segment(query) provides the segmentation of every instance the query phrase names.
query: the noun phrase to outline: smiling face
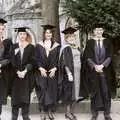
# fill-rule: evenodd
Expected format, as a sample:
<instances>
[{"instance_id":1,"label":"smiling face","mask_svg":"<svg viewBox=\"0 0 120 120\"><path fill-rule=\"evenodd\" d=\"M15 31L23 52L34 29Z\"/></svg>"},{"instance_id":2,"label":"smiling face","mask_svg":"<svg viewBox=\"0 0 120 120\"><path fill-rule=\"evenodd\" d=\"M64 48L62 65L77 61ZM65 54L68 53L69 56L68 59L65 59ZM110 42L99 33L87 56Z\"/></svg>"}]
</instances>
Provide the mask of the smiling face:
<instances>
[{"instance_id":1,"label":"smiling face","mask_svg":"<svg viewBox=\"0 0 120 120\"><path fill-rule=\"evenodd\" d=\"M45 40L51 40L53 36L53 34L51 30L50 29L46 29L48 30L45 30L45 35L44 33L45 37Z\"/></svg>"},{"instance_id":2,"label":"smiling face","mask_svg":"<svg viewBox=\"0 0 120 120\"><path fill-rule=\"evenodd\" d=\"M93 32L95 36L99 38L100 36L101 38L104 32L104 29L102 28L95 28Z\"/></svg>"},{"instance_id":3,"label":"smiling face","mask_svg":"<svg viewBox=\"0 0 120 120\"><path fill-rule=\"evenodd\" d=\"M4 33L5 26L2 24L0 24L0 38L2 38Z\"/></svg>"},{"instance_id":4,"label":"smiling face","mask_svg":"<svg viewBox=\"0 0 120 120\"><path fill-rule=\"evenodd\" d=\"M74 34L69 34L65 36L66 41L70 44L75 44L75 34L73 33Z\"/></svg>"},{"instance_id":5,"label":"smiling face","mask_svg":"<svg viewBox=\"0 0 120 120\"><path fill-rule=\"evenodd\" d=\"M19 32L18 36L19 34L19 38L21 42L26 41L27 37L27 33L25 32Z\"/></svg>"}]
</instances>

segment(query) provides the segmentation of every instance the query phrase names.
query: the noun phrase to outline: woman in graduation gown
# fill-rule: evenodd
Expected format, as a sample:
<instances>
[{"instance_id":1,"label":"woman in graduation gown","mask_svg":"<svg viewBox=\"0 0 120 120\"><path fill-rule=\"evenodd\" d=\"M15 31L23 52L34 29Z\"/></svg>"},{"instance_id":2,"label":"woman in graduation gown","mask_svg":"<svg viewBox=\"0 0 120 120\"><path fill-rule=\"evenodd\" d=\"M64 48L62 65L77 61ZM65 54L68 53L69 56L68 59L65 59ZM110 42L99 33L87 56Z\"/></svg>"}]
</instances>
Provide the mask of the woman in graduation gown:
<instances>
[{"instance_id":1,"label":"woman in graduation gown","mask_svg":"<svg viewBox=\"0 0 120 120\"><path fill-rule=\"evenodd\" d=\"M93 30L94 35L92 39L88 40L83 56L83 65L82 76L83 74L81 81L82 81L81 86L81 92L80 94L87 96L89 96L86 94L90 94L91 102L91 108L92 116L91 120L97 120L98 114L99 111L103 111L104 113L105 120L112 120L111 115L110 117L111 101L112 96L114 99L116 92L116 87L115 76L113 68L112 60L113 52L113 48L111 43L109 39L103 37L104 29L105 28L106 28L104 24L95 24Z\"/></svg>"},{"instance_id":2,"label":"woman in graduation gown","mask_svg":"<svg viewBox=\"0 0 120 120\"><path fill-rule=\"evenodd\" d=\"M59 56L60 44L55 41L54 41L53 37L54 33L53 32L54 26L50 25L43 25L44 30L43 35L43 40L38 43L36 47L36 55L38 71L38 78L36 82L36 89L38 96L39 103L40 109L40 111L44 113L45 114L41 114L41 119L47 120L47 117L51 120L55 119L52 113L54 108L56 104L57 98L57 80L58 62Z\"/></svg>"},{"instance_id":3,"label":"woman in graduation gown","mask_svg":"<svg viewBox=\"0 0 120 120\"><path fill-rule=\"evenodd\" d=\"M12 120L17 120L19 111L19 108L23 109L22 110L22 114L23 120L30 120L28 113L29 113L30 96L31 90L31 79L33 74L33 70L35 61L35 49L33 45L29 43L30 39L27 39L31 37L29 35L26 31L26 28L24 27L20 27L22 28L17 28L19 40L19 43L14 45L14 47L12 53L12 66L13 64L15 74L14 79L12 83L12 94L11 98L12 110Z\"/></svg>"},{"instance_id":4,"label":"woman in graduation gown","mask_svg":"<svg viewBox=\"0 0 120 120\"><path fill-rule=\"evenodd\" d=\"M61 32L65 34L66 45L62 48L60 55L59 74L59 82L58 80L59 88L59 101L61 100L67 107L66 113L65 116L67 118L70 120L75 120L77 119L75 115L73 113L72 109L73 105L79 98L80 75L81 63L81 58L80 60L81 53L79 48L75 43L75 36L74 31L75 33L76 29L70 27Z\"/></svg>"},{"instance_id":5,"label":"woman in graduation gown","mask_svg":"<svg viewBox=\"0 0 120 120\"><path fill-rule=\"evenodd\" d=\"M4 39L4 35L5 23L7 23L7 21L3 20L5 19L0 18L0 116L2 112L2 104L6 104L7 100L8 86L10 85L8 85L10 81L10 75L9 77L10 73L9 75L10 71L10 51L12 47L12 41L8 39Z\"/></svg>"}]
</instances>

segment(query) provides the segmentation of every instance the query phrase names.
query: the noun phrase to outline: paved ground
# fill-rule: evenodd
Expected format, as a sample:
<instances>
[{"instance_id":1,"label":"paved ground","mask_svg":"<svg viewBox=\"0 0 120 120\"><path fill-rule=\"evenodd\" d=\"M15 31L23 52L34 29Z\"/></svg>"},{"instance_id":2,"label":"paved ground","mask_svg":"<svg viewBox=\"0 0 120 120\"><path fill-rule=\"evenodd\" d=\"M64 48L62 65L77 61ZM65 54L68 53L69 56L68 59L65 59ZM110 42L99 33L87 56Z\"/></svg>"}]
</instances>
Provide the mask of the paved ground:
<instances>
[{"instance_id":1,"label":"paved ground","mask_svg":"<svg viewBox=\"0 0 120 120\"><path fill-rule=\"evenodd\" d=\"M0 120L10 120L11 118L11 111L9 108L9 110L5 108L7 107L3 107L3 112L1 117L2 119ZM81 114L76 114L76 115L78 119L79 120L90 120L91 115L88 113L84 114L86 113L79 113ZM55 120L66 120L63 113L56 113L55 118ZM40 116L37 112L37 114L33 114L29 117L31 117L31 120L40 120ZM114 120L120 120L120 114L118 113L115 113L111 114L111 115L113 119ZM98 120L104 120L104 118L102 114L100 112L99 118L98 116ZM22 118L20 115L18 120L22 120Z\"/></svg>"},{"instance_id":2,"label":"paved ground","mask_svg":"<svg viewBox=\"0 0 120 120\"><path fill-rule=\"evenodd\" d=\"M90 120L91 116L90 113L90 102L88 101L84 101L83 103L77 104L75 111L76 111L77 120ZM120 101L112 101L112 111L111 115L113 119L114 120L120 120ZM3 106L3 110L1 118L3 118L0 120L11 120L11 106L9 101L7 106ZM31 112L30 116L31 120L40 120L40 115L38 109L38 104L33 104L31 108ZM61 107L55 115L55 120L66 120L63 113L64 109L62 108L61 110ZM99 120L104 120L103 114L101 113L100 112L98 119ZM19 116L18 120L22 120L22 118L23 117ZM62 112L62 113L59 112L63 111Z\"/></svg>"}]
</instances>

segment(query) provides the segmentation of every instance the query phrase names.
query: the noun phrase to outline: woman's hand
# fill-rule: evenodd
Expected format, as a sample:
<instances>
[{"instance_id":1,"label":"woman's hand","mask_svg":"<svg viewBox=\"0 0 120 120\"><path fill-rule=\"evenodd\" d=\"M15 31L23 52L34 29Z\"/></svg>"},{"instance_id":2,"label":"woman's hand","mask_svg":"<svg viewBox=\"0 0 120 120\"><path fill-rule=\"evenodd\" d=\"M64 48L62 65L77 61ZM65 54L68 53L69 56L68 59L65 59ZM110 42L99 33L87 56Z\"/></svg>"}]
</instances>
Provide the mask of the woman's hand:
<instances>
[{"instance_id":1,"label":"woman's hand","mask_svg":"<svg viewBox=\"0 0 120 120\"><path fill-rule=\"evenodd\" d=\"M71 83L73 80L73 76L70 72L68 75L68 79Z\"/></svg>"},{"instance_id":2,"label":"woman's hand","mask_svg":"<svg viewBox=\"0 0 120 120\"><path fill-rule=\"evenodd\" d=\"M47 77L47 72L44 68L40 67L39 69L41 74L41 76L46 77Z\"/></svg>"},{"instance_id":3,"label":"woman's hand","mask_svg":"<svg viewBox=\"0 0 120 120\"><path fill-rule=\"evenodd\" d=\"M57 69L56 67L54 68L53 68L50 70L48 71L50 72L49 77L51 77L51 78L55 76L55 73Z\"/></svg>"}]
</instances>

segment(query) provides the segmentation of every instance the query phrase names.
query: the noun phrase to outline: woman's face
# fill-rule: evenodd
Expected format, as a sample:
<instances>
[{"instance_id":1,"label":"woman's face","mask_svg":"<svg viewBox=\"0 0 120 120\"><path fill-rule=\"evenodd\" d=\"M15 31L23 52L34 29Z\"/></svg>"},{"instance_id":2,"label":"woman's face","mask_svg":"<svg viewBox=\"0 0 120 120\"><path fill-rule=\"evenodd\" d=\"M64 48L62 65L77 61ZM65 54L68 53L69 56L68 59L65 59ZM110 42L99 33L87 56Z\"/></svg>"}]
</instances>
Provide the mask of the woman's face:
<instances>
[{"instance_id":1,"label":"woman's face","mask_svg":"<svg viewBox=\"0 0 120 120\"><path fill-rule=\"evenodd\" d=\"M45 31L45 40L51 40L52 38L52 31L48 29Z\"/></svg>"},{"instance_id":2,"label":"woman's face","mask_svg":"<svg viewBox=\"0 0 120 120\"><path fill-rule=\"evenodd\" d=\"M67 42L70 44L75 44L75 34L70 34L67 39Z\"/></svg>"},{"instance_id":3,"label":"woman's face","mask_svg":"<svg viewBox=\"0 0 120 120\"><path fill-rule=\"evenodd\" d=\"M26 41L27 35L27 33L25 32L19 32L19 37L20 41Z\"/></svg>"},{"instance_id":4,"label":"woman's face","mask_svg":"<svg viewBox=\"0 0 120 120\"><path fill-rule=\"evenodd\" d=\"M102 28L95 28L94 31L93 31L95 36L97 37L101 37L103 35L104 31L104 29Z\"/></svg>"}]
</instances>

